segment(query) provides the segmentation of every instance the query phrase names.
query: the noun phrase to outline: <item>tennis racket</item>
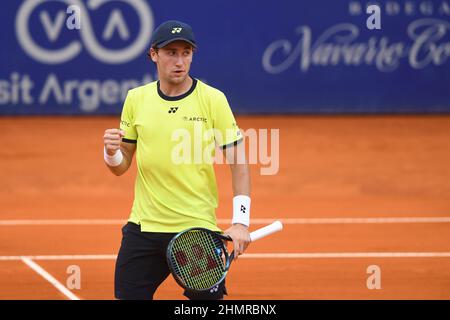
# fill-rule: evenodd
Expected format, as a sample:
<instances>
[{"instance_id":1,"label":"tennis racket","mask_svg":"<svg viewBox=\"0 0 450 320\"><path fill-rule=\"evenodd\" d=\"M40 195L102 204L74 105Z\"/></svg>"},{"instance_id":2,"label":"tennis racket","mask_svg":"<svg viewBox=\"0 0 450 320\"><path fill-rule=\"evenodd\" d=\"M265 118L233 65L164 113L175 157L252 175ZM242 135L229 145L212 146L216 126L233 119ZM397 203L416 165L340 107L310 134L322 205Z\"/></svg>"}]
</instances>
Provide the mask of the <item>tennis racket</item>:
<instances>
[{"instance_id":1,"label":"tennis racket","mask_svg":"<svg viewBox=\"0 0 450 320\"><path fill-rule=\"evenodd\" d=\"M228 253L225 242L233 240L230 237L204 228L191 228L177 234L170 242L167 249L167 261L169 268L177 283L182 287L188 290L201 292L210 290L224 280L234 258L234 250L230 255ZM252 242L279 231L283 228L281 221L276 221L271 224L250 233L250 238Z\"/></svg>"}]
</instances>

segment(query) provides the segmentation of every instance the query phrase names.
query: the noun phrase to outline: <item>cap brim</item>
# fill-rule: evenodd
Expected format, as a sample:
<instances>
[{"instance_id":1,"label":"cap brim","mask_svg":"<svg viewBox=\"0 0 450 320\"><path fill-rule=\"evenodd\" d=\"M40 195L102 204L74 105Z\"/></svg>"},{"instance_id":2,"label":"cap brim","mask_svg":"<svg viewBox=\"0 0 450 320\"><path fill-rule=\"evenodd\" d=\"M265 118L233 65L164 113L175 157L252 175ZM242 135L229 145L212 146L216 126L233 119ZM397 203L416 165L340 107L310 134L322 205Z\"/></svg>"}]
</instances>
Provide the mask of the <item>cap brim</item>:
<instances>
[{"instance_id":1,"label":"cap brim","mask_svg":"<svg viewBox=\"0 0 450 320\"><path fill-rule=\"evenodd\" d=\"M160 48L161 48L175 41L184 41L188 43L194 47L195 48L197 47L196 44L189 40L185 38L174 38L169 40L168 40L159 44L155 47Z\"/></svg>"}]
</instances>

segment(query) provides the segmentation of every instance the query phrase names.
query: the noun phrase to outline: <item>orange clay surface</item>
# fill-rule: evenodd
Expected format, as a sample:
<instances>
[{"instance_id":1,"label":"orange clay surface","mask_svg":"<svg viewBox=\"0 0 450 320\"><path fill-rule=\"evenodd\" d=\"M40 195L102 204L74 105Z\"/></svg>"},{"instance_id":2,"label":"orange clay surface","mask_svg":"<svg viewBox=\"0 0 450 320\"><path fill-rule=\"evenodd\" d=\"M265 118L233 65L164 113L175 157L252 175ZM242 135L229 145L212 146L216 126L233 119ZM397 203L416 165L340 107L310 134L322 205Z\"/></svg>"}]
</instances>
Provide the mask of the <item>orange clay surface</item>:
<instances>
[{"instance_id":1,"label":"orange clay surface","mask_svg":"<svg viewBox=\"0 0 450 320\"><path fill-rule=\"evenodd\" d=\"M284 231L252 244L244 255L232 265L227 281L229 299L450 299L450 116L384 116L364 117L350 116L328 117L296 116L243 116L236 118L242 129L279 129L279 172L274 175L261 175L262 163L252 165L252 229L259 228L274 218L284 221ZM21 260L21 256L31 256L32 260L64 286L68 278L67 268L74 264L81 269L81 289L70 290L80 299L113 299L114 255L118 253L121 237L121 227L127 218L132 204L135 165L122 177L113 176L103 163L102 138L105 128L117 127L118 117L1 117L0 124L3 133L0 154L0 299L68 299L57 288ZM225 221L231 217L232 192L229 168L225 165L215 165L220 196L217 214L223 228L227 227ZM155 299L184 299L181 290L170 276L155 294ZM367 280L371 276L366 269L372 265L378 266L381 273L381 289L368 289ZM400 218L396 223L388 222L371 223L367 218ZM398 254L400 256L373 256L353 257L354 253ZM405 253L427 253L428 256L405 256ZM438 219L433 221L416 222L414 218ZM325 218L335 218L334 223L323 223ZM305 224L307 218L319 219ZM330 257L329 252L344 255ZM351 218L346 224L341 218ZM359 223L353 218L363 218Z\"/></svg>"}]
</instances>

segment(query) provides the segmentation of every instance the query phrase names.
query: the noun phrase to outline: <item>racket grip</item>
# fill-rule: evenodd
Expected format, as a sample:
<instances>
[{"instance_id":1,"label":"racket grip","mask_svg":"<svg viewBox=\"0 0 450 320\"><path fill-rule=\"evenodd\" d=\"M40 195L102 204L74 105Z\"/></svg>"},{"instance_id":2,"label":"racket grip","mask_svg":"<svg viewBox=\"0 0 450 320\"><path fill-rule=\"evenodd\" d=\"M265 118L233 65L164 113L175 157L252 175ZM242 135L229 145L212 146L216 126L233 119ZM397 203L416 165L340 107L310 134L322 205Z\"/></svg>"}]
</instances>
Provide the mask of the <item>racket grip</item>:
<instances>
[{"instance_id":1,"label":"racket grip","mask_svg":"<svg viewBox=\"0 0 450 320\"><path fill-rule=\"evenodd\" d=\"M276 221L272 223L271 224L264 227L256 230L250 233L250 238L252 242L267 236L271 234L282 230L283 226L281 222L280 221Z\"/></svg>"}]
</instances>

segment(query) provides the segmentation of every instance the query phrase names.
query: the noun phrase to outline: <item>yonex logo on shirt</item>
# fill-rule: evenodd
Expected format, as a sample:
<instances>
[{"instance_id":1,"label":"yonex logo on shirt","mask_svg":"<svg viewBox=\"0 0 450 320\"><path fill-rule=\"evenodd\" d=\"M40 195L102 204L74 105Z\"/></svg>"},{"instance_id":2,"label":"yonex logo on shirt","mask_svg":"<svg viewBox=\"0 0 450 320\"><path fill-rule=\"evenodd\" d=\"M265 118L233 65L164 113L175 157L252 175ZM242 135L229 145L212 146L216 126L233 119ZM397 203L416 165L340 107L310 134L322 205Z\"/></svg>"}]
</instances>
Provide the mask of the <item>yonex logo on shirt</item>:
<instances>
[{"instance_id":1,"label":"yonex logo on shirt","mask_svg":"<svg viewBox=\"0 0 450 320\"><path fill-rule=\"evenodd\" d=\"M175 113L178 109L178 107L170 107L169 111L167 112L170 113Z\"/></svg>"},{"instance_id":2,"label":"yonex logo on shirt","mask_svg":"<svg viewBox=\"0 0 450 320\"><path fill-rule=\"evenodd\" d=\"M175 33L180 33L182 30L182 28L173 28L171 32L174 34Z\"/></svg>"}]
</instances>

